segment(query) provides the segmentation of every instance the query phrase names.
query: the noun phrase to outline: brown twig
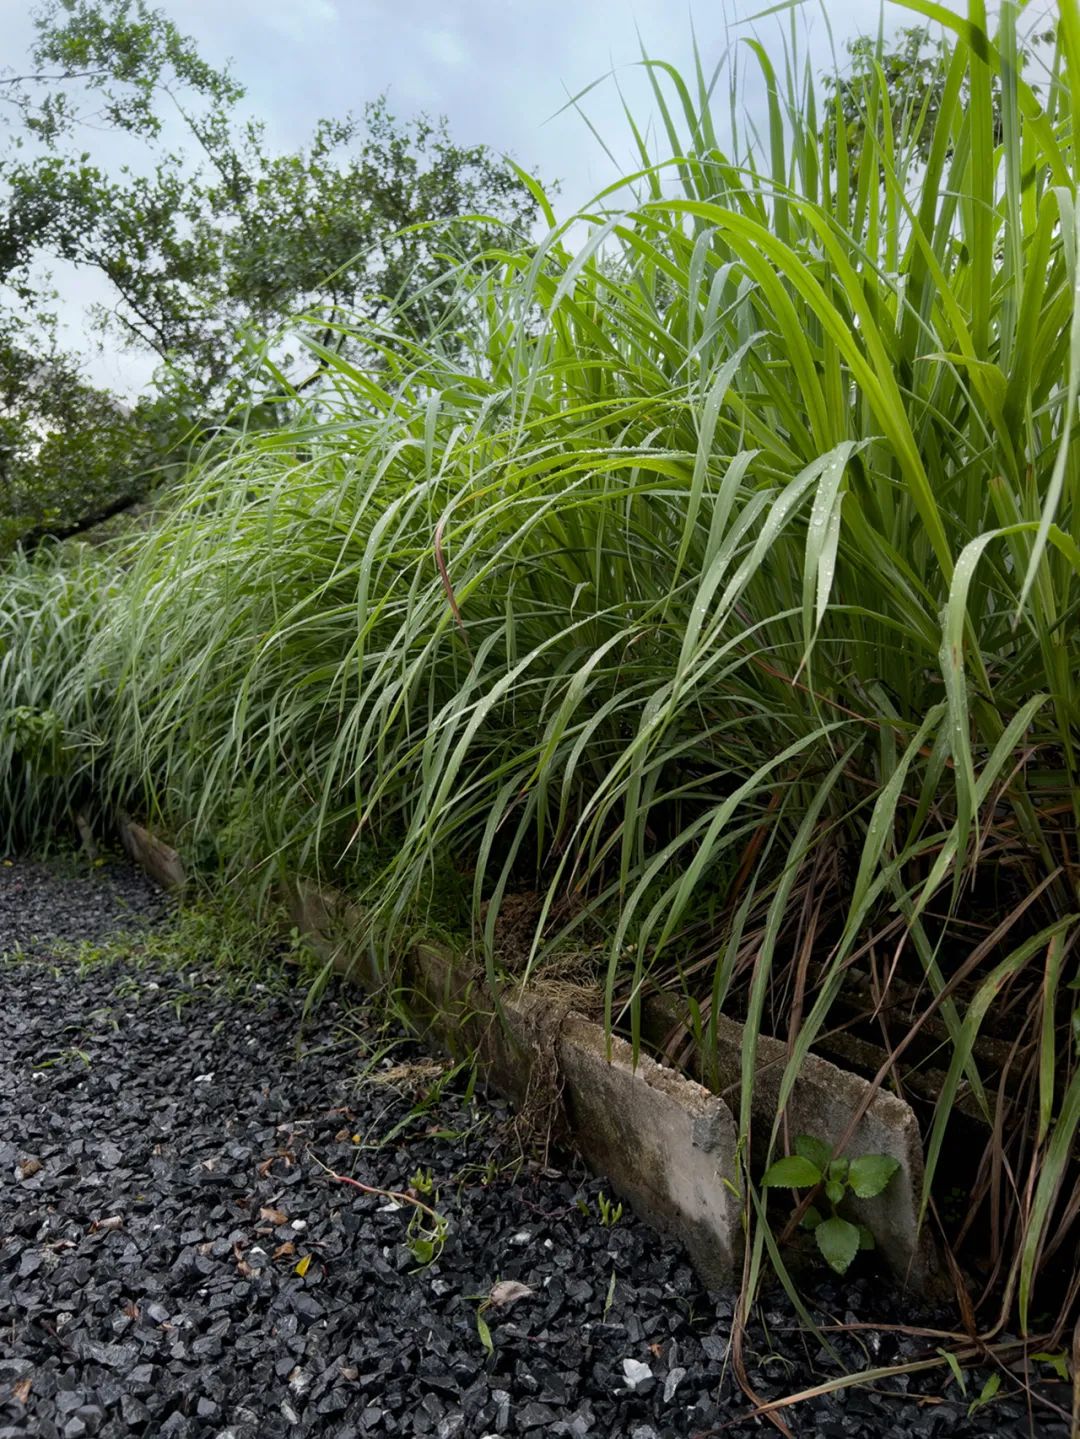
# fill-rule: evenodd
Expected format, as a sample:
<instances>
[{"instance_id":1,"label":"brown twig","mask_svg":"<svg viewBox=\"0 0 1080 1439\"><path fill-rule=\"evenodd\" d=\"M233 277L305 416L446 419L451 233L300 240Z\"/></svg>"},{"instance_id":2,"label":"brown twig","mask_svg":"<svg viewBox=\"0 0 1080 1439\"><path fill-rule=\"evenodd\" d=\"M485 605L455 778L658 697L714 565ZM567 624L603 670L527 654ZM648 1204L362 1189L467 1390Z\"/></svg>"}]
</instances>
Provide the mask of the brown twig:
<instances>
[{"instance_id":1,"label":"brown twig","mask_svg":"<svg viewBox=\"0 0 1080 1439\"><path fill-rule=\"evenodd\" d=\"M309 1154L314 1161L330 1178L367 1194L410 1205L429 1216L434 1226L440 1229L446 1221L433 1209L411 1192L391 1190L365 1184L351 1177L340 1174L322 1162L310 1149Z\"/></svg>"},{"instance_id":2,"label":"brown twig","mask_svg":"<svg viewBox=\"0 0 1080 1439\"><path fill-rule=\"evenodd\" d=\"M753 1418L777 1419L779 1411L805 1401L866 1383L868 1378L878 1379L921 1372L940 1367L948 1362L942 1353L933 1357L885 1367L865 1373L850 1373L757 1406L752 1412L695 1434L695 1439L721 1434ZM996 1361L1018 1349L1023 1350L1028 1347L1023 1340L994 1346L971 1344L951 1351L955 1359L960 1361L992 1359ZM1042 1406L1068 1419L1069 1415L1056 1404L1031 1390L1033 1398Z\"/></svg>"}]
</instances>

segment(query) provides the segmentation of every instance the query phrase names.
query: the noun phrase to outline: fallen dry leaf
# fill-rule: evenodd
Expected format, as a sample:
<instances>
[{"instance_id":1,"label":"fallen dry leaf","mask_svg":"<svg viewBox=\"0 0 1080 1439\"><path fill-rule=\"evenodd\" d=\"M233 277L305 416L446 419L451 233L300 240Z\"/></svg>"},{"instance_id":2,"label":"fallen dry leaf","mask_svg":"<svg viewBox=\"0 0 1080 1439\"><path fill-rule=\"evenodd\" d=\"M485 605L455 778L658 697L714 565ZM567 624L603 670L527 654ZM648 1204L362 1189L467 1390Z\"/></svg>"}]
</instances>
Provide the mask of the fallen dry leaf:
<instances>
[{"instance_id":1,"label":"fallen dry leaf","mask_svg":"<svg viewBox=\"0 0 1080 1439\"><path fill-rule=\"evenodd\" d=\"M373 1073L367 1076L367 1082L376 1086L395 1085L407 1085L416 1086L428 1081L432 1081L442 1076L448 1068L444 1062L430 1058L425 1058L415 1061L401 1063Z\"/></svg>"},{"instance_id":2,"label":"fallen dry leaf","mask_svg":"<svg viewBox=\"0 0 1080 1439\"><path fill-rule=\"evenodd\" d=\"M506 1308L521 1299L530 1296L534 1292L531 1287L518 1281L510 1280L498 1281L491 1289L488 1298L490 1306L496 1308Z\"/></svg>"},{"instance_id":3,"label":"fallen dry leaf","mask_svg":"<svg viewBox=\"0 0 1080 1439\"><path fill-rule=\"evenodd\" d=\"M295 1266L294 1270L300 1277L304 1277L308 1271L311 1261L311 1255L309 1254L301 1258Z\"/></svg>"},{"instance_id":4,"label":"fallen dry leaf","mask_svg":"<svg viewBox=\"0 0 1080 1439\"><path fill-rule=\"evenodd\" d=\"M271 1207L261 1207L259 1213L259 1217L266 1222L278 1226L283 1225L288 1223L288 1216L281 1210Z\"/></svg>"},{"instance_id":5,"label":"fallen dry leaf","mask_svg":"<svg viewBox=\"0 0 1080 1439\"><path fill-rule=\"evenodd\" d=\"M30 1378L25 1378L13 1384L12 1391L13 1397L21 1404L25 1406L28 1400L31 1391L32 1381Z\"/></svg>"},{"instance_id":6,"label":"fallen dry leaf","mask_svg":"<svg viewBox=\"0 0 1080 1439\"><path fill-rule=\"evenodd\" d=\"M280 1258L289 1256L295 1253L295 1245L291 1241L287 1241L276 1248L273 1252L273 1258L276 1260Z\"/></svg>"},{"instance_id":7,"label":"fallen dry leaf","mask_svg":"<svg viewBox=\"0 0 1080 1439\"><path fill-rule=\"evenodd\" d=\"M93 1221L91 1225L91 1232L110 1231L114 1231L120 1229L123 1225L124 1221L122 1216L114 1215L102 1219Z\"/></svg>"},{"instance_id":8,"label":"fallen dry leaf","mask_svg":"<svg viewBox=\"0 0 1080 1439\"><path fill-rule=\"evenodd\" d=\"M31 1177L39 1172L43 1167L42 1161L35 1157L29 1156L18 1162L16 1166L16 1176L20 1179L25 1179Z\"/></svg>"}]
</instances>

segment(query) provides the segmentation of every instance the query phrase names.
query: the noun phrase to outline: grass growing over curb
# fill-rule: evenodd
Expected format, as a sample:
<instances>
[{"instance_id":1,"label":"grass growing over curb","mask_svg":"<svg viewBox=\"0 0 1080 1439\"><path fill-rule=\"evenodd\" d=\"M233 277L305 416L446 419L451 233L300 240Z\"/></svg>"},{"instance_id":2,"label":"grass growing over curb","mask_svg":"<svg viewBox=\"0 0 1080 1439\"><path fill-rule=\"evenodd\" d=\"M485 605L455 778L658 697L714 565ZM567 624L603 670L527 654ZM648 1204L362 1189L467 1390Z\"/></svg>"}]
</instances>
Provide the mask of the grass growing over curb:
<instances>
[{"instance_id":1,"label":"grass growing over curb","mask_svg":"<svg viewBox=\"0 0 1080 1439\"><path fill-rule=\"evenodd\" d=\"M808 1050L833 1026L857 979L871 993L858 1021L883 1036L889 1059L879 1078L903 1090L932 1033L945 1078L927 1125L926 1212L960 1097L983 1113L992 1137L970 1176L969 1208L988 1262L972 1300L1033 1320L1037 1278L1059 1267L1076 1233L1075 1145L1080 1126L1077 983L1080 696L1080 458L1072 444L1080 386L1079 7L1065 0L1047 82L1037 96L1016 65L1018 7L1005 3L992 41L978 0L964 18L949 15L935 126L913 99L898 116L879 72L861 84L861 144L788 53L782 71L752 42L770 101L766 144L736 128L722 151L713 118L716 78L647 63L671 154L641 153L641 170L564 225L537 191L551 229L541 242L447 273L460 301L443 334L421 346L393 327L363 336L370 366L308 340L328 375L320 402L289 430L241 439L230 456L193 473L171 517L122 561L16 563L5 578L0 676L5 749L10 842L98 789L270 882L276 861L345 887L366 903L373 941L385 958L435 894L466 912L495 979L498 914L508 893L536 894L536 920L522 975L579 948L605 983L607 1019L640 1040L640 1000L651 984L687 994L707 1062L712 1018L726 1011L789 1041L781 1107ZM990 1069L977 1046L984 1026L1006 1047ZM748 1132L753 1052L747 1045L740 1128ZM1076 1282L1052 1289L1062 1319L1076 1303ZM752 1268L764 1260L765 1230L753 1224Z\"/></svg>"}]
</instances>

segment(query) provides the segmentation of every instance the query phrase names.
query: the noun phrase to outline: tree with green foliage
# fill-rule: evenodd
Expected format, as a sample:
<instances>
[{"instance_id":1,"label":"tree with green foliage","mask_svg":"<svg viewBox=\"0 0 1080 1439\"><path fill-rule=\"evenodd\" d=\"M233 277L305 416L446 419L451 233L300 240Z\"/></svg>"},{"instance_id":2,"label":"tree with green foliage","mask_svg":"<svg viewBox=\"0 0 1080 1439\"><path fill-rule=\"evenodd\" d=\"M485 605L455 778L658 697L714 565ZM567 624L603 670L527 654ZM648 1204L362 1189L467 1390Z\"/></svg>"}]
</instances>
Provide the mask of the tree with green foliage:
<instances>
[{"instance_id":1,"label":"tree with green foliage","mask_svg":"<svg viewBox=\"0 0 1080 1439\"><path fill-rule=\"evenodd\" d=\"M476 253L509 232L525 233L534 220L536 202L515 169L484 146L458 146L442 120L398 120L382 98L366 104L361 115L320 120L306 145L286 155L272 151L263 125L240 114L245 91L229 69L210 66L166 14L141 0L47 0L35 16L36 36L26 73L0 75L0 99L9 131L0 171L0 384L18 395L5 400L5 481L11 494L13 468L21 473L23 491L41 465L37 441L57 428L57 405L35 411L35 397L66 391L92 449L101 450L99 429L128 432L133 419L106 396L88 406L88 389L75 363L34 338L26 317L47 316L53 297L47 267L58 262L104 277L111 297L93 312L100 335L157 359L164 402L136 409L157 428L153 444L134 448L168 453L195 429L214 425L267 387L243 338L272 336L293 314L309 311L321 316L325 345L362 344L364 322L377 323L393 303L396 323L423 336L442 323L438 284L449 254ZM87 146L87 126L113 131L129 159L108 167ZM457 225L465 214L491 217L487 224ZM349 340L334 321L348 312ZM60 503L74 518L75 494ZM39 523L50 504L36 505Z\"/></svg>"},{"instance_id":2,"label":"tree with green foliage","mask_svg":"<svg viewBox=\"0 0 1080 1439\"><path fill-rule=\"evenodd\" d=\"M849 40L846 47L850 63L846 73L826 72L823 78L835 129L842 126L852 172L858 171L869 123L878 134L884 121L886 101L892 141L898 147L910 145L921 162L927 162L936 133L948 82L947 51L943 36L919 25L900 28L887 46L882 36L859 35ZM1032 35L1026 45L1018 46L1016 53L1017 70L1023 72L1040 46L1053 45L1055 32L1051 29ZM1001 78L995 76L990 85L996 139L1001 139ZM970 75L958 73L959 100L966 109L970 102ZM1039 85L1032 85L1033 93L1038 94Z\"/></svg>"}]
</instances>

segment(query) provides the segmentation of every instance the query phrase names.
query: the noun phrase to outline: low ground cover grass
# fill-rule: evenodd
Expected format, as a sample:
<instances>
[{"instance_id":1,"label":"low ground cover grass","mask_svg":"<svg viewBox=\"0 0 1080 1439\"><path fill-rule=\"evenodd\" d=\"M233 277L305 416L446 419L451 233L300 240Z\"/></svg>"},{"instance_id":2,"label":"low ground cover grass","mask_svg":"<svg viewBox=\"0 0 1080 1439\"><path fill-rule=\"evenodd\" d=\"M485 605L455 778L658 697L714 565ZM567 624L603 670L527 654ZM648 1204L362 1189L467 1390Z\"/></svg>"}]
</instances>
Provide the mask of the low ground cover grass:
<instances>
[{"instance_id":1,"label":"low ground cover grass","mask_svg":"<svg viewBox=\"0 0 1080 1439\"><path fill-rule=\"evenodd\" d=\"M1080 738L1080 460L1073 442L1080 377L1078 152L1080 9L1065 2L1038 94L1017 65L1019 7L1006 2L990 41L982 4L960 18L922 3L951 30L933 92L897 93L872 66L858 86L856 121L821 100L790 50L780 68L752 42L770 102L766 136L740 130L738 80L724 149L712 118L728 76L682 76L648 60L668 151L658 160L640 136L641 170L562 225L538 190L550 228L543 240L446 272L458 301L436 338L419 345L393 323L363 336L372 362L361 368L310 337L327 385L292 428L239 439L231 454L193 472L170 517L127 554L14 563L3 580L0 753L9 844L33 836L94 793L163 821L196 852L269 886L278 868L306 871L358 895L384 961L436 901L470 931L498 979L498 923L509 894L535 904L519 980L573 955L604 984L607 1020L639 1041L643 995L664 986L686 995L706 1069L713 1017L727 1012L790 1043L781 1104L808 1050L840 1027L874 1039L888 1057L879 1079L914 1097L923 1071L935 1071L925 1117L928 1217L980 1267L968 1303L1042 1325L1074 1308L1080 1278L1062 1272L1077 1218ZM965 1110L986 1126L954 1223L935 1211L943 1155Z\"/></svg>"}]
</instances>

